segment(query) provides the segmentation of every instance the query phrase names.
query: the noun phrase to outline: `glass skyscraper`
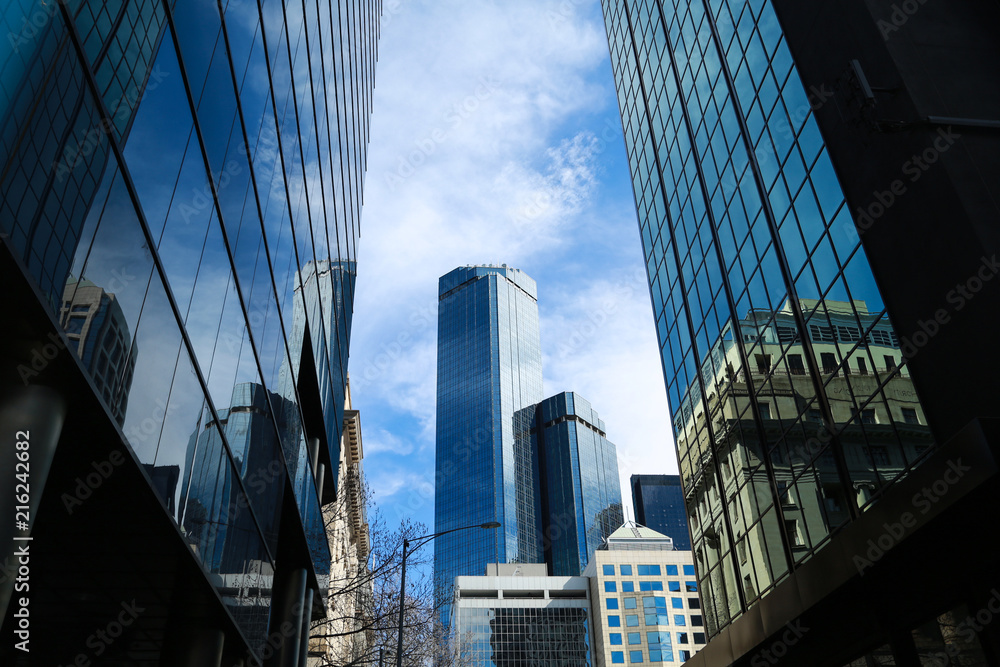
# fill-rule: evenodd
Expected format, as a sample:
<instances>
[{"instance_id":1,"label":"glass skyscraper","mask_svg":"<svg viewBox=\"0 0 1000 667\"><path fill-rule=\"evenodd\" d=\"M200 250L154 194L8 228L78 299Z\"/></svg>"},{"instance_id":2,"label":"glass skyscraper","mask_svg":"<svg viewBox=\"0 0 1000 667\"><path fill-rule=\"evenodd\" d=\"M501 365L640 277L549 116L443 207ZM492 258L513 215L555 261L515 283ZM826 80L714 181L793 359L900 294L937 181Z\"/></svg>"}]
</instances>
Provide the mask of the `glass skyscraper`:
<instances>
[{"instance_id":1,"label":"glass skyscraper","mask_svg":"<svg viewBox=\"0 0 1000 667\"><path fill-rule=\"evenodd\" d=\"M580 576L586 567L590 557L624 521L616 449L606 436L604 423L587 400L572 392L562 392L524 410L531 415L530 446L537 453L540 484L540 523L545 561L550 564L552 576Z\"/></svg>"},{"instance_id":2,"label":"glass skyscraper","mask_svg":"<svg viewBox=\"0 0 1000 667\"><path fill-rule=\"evenodd\" d=\"M322 610L331 560L319 509L334 493L342 430L356 256L381 0L282 2L275 0L68 0L13 0L0 8L0 166L0 269L12 308L5 310L3 412L39 387L48 392L19 428L53 433L50 443L33 442L33 507L53 505L33 525L32 664L67 664L93 647L87 638L124 599L147 609L122 637L97 653L106 661L130 665L138 650L149 664L192 664L210 655L229 664L280 654L284 664L306 664L299 637L307 633L312 599ZM92 471L91 465L113 472L63 511L62 497ZM7 609L10 580L4 576L0 609ZM271 631L280 633L281 645L266 642ZM65 595L67 580L80 588Z\"/></svg>"},{"instance_id":3,"label":"glass skyscraper","mask_svg":"<svg viewBox=\"0 0 1000 667\"><path fill-rule=\"evenodd\" d=\"M523 414L516 422L515 413L542 400L543 390L536 282L520 270L505 266L474 266L457 268L439 280L435 524L435 532L495 521L502 523L496 531L461 531L435 540L435 590L444 607L440 618L448 623L453 582L457 575L481 576L487 563L544 562L540 536L537 461L528 439L515 437L518 431L528 431L530 418Z\"/></svg>"},{"instance_id":4,"label":"glass skyscraper","mask_svg":"<svg viewBox=\"0 0 1000 667\"><path fill-rule=\"evenodd\" d=\"M636 522L672 538L675 550L691 550L691 542L681 483L679 475L632 475L630 480Z\"/></svg>"},{"instance_id":5,"label":"glass skyscraper","mask_svg":"<svg viewBox=\"0 0 1000 667\"><path fill-rule=\"evenodd\" d=\"M708 633L711 639L760 604L779 584L822 554L834 535L856 523L934 450L934 443L910 375L905 354L873 277L812 110L819 101L801 80L769 0L603 0L603 4L648 277ZM731 650L727 635L718 656Z\"/></svg>"}]
</instances>

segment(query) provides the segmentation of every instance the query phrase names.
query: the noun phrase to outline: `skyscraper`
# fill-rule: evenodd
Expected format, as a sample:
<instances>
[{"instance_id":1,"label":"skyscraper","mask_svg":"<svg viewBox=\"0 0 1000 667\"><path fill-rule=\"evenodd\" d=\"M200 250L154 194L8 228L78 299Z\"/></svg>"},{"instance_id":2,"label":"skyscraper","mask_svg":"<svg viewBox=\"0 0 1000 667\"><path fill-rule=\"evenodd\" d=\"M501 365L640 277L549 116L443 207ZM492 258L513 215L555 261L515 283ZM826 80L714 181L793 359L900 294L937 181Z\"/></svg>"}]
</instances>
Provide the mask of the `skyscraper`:
<instances>
[{"instance_id":1,"label":"skyscraper","mask_svg":"<svg viewBox=\"0 0 1000 667\"><path fill-rule=\"evenodd\" d=\"M516 430L528 430L527 421L515 426L515 413L542 400L542 372L536 283L522 271L505 266L464 266L445 275L439 280L435 532L494 521L502 523L497 531L466 531L444 536L435 541L435 588L445 607L441 617L447 623L454 578L459 575L481 575L487 563L544 562L540 536L537 461L527 439L515 437Z\"/></svg>"},{"instance_id":2,"label":"skyscraper","mask_svg":"<svg viewBox=\"0 0 1000 667\"><path fill-rule=\"evenodd\" d=\"M161 2L157 0L50 2L22 0L0 8L3 45L0 49L0 273L5 295L5 325L0 332L0 427L24 445L0 448L4 485L15 476L15 451L30 451L30 495L23 523L2 522L2 544L30 544L30 655L6 642L0 650L2 664L135 663L170 665L305 664L309 620L324 609L331 559L319 509L336 494L361 199L381 2ZM10 558L0 572L0 606L7 638L27 598L13 596ZM14 517L13 494L6 494L1 509ZM114 622L119 634L94 635Z\"/></svg>"},{"instance_id":3,"label":"skyscraper","mask_svg":"<svg viewBox=\"0 0 1000 667\"><path fill-rule=\"evenodd\" d=\"M672 538L676 550L691 550L691 541L680 479L679 475L631 475L632 496L636 523L650 528Z\"/></svg>"},{"instance_id":4,"label":"skyscraper","mask_svg":"<svg viewBox=\"0 0 1000 667\"><path fill-rule=\"evenodd\" d=\"M572 392L562 392L526 409L532 416L530 435L532 449L537 452L540 484L540 521L545 561L551 565L551 574L555 576L579 576L586 567L590 557L623 522L623 514L616 448L606 437L604 423L587 400Z\"/></svg>"},{"instance_id":5,"label":"skyscraper","mask_svg":"<svg viewBox=\"0 0 1000 667\"><path fill-rule=\"evenodd\" d=\"M949 365L976 366L961 340L978 341L997 300L988 296L967 313L970 274L982 290L996 237L972 232L998 212L980 198L982 173L995 173L995 140L977 138L952 155L945 113L928 111L932 102L952 106L938 91L952 88L966 115L950 119L978 137L996 124L973 120L983 101L948 79L992 81L959 35L967 34L982 54L996 52L996 41L980 34L997 12L964 2L914 14L889 3L732 2L604 0L603 4L676 442L709 643L694 659L694 665L773 665L775 641L790 664L822 665L920 664L919 657L945 652L976 664L989 664L983 652L1000 645L997 629L977 629L959 642L953 632L957 620L986 607L998 576L980 555L986 544L970 524L979 507L964 494L996 508L994 429L983 417L995 416L995 391L963 371L958 386L948 376ZM922 183L915 198L889 213L890 197L878 189L887 223L856 225L851 215L876 182L892 185L902 172L916 168L908 149L938 141L928 159L955 161ZM963 260L935 251L944 206L960 212L961 231L947 241ZM963 491L915 508L923 489L946 476ZM893 31L879 36L877 4L894 23L917 31L896 43ZM954 468L961 457L989 462L980 475ZM781 634L795 621L814 630L803 636ZM949 556L927 553L927 544L949 542ZM803 81L800 65L829 78ZM900 180L894 200L915 188ZM934 202L928 183L940 186L943 200ZM874 144L886 150L868 159ZM943 306L953 288L952 311ZM844 182L856 200L847 204ZM984 355L995 369L996 353Z\"/></svg>"}]
</instances>

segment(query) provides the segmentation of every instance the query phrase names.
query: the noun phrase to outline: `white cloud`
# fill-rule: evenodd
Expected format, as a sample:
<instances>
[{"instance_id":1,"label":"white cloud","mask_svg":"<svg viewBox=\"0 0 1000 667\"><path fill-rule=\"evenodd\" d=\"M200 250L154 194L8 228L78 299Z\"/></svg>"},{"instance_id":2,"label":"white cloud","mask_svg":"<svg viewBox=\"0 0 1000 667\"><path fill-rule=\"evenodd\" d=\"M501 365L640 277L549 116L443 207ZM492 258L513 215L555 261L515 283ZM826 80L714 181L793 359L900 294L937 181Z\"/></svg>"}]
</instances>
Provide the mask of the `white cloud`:
<instances>
[{"instance_id":1,"label":"white cloud","mask_svg":"<svg viewBox=\"0 0 1000 667\"><path fill-rule=\"evenodd\" d=\"M593 402L623 454L644 467L668 469L669 425L647 289L641 282L620 299L613 317L571 355L560 357L559 343L570 336L603 297L614 296L615 277L643 270L629 177L624 161L604 29L598 0L513 0L507 1L403 0L387 2L381 37L359 256L359 271L350 368L355 404L379 445L366 446L366 466L382 502L416 504L417 519L432 524L433 501L414 494L420 483L433 484L437 305L437 278L460 265L501 261L523 269L539 282L546 388L576 390ZM409 455L383 433L413 444ZM639 471L623 464L623 476Z\"/></svg>"}]
</instances>

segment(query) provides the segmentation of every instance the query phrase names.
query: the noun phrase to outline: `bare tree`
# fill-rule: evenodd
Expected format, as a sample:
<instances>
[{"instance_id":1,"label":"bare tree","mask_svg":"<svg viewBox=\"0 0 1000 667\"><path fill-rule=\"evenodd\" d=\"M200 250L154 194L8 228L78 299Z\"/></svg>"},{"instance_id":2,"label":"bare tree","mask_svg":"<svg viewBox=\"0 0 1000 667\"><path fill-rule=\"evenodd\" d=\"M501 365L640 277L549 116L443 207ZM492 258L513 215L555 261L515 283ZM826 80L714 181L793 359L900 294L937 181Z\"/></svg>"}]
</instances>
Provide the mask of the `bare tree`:
<instances>
[{"instance_id":1,"label":"bare tree","mask_svg":"<svg viewBox=\"0 0 1000 667\"><path fill-rule=\"evenodd\" d=\"M354 502L359 498L368 511L368 524L350 518L359 509L351 506L351 488L344 489L336 501L324 507L324 516L331 545L332 566L326 619L313 621L310 646L310 667L343 667L379 664L380 650L386 667L395 665L399 618L403 542L428 533L425 524L404 519L392 530L372 501L372 491L363 481L355 480L359 486ZM426 549L407 553L407 589L404 599L403 638L403 666L423 667L432 663L451 665L455 663L447 658L447 642L438 623L431 575L431 550Z\"/></svg>"}]
</instances>

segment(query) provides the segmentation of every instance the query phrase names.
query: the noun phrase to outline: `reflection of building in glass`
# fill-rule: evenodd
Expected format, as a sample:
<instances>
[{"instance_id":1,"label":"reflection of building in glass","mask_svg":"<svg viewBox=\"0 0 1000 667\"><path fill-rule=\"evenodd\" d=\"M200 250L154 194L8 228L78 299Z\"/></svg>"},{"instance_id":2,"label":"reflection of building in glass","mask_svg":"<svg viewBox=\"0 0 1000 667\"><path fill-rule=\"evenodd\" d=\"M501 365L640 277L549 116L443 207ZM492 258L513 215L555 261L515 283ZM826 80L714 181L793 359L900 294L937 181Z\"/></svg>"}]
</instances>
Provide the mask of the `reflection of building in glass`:
<instances>
[{"instance_id":1,"label":"reflection of building in glass","mask_svg":"<svg viewBox=\"0 0 1000 667\"><path fill-rule=\"evenodd\" d=\"M711 498L718 495L718 475L735 511L730 513L742 593L750 600L773 585L772 572L781 571L781 553L773 549L783 532L797 561L824 543L831 532L848 521L850 504L864 507L932 447L933 441L888 319L869 315L864 302L847 303L828 301L801 303L802 310L822 311L830 325L810 326L811 352L805 349L795 328L789 303L776 313L753 311L739 323L740 339L756 341L758 351L749 372L736 373L739 362L734 336L727 330L702 369L706 387L710 387L707 404L697 401L692 412L674 418L678 442L703 454L683 459L682 472L699 568L722 558L721 522L710 514ZM722 569L714 569L711 585L717 597L705 600L710 629L724 626L739 596ZM816 406L816 385L806 371L808 353L823 371L824 389L833 419L831 427ZM705 414L712 416L716 458L707 457L710 446L697 438L705 432ZM836 431L850 485L841 478L830 441ZM879 392L883 399L859 410L855 394ZM750 400L755 394L757 411L764 428L766 447L757 436ZM781 511L781 529L775 514L766 512L774 482ZM860 329L849 318L851 312L862 315ZM859 346L861 331L868 332L865 346Z\"/></svg>"},{"instance_id":2,"label":"reflection of building in glass","mask_svg":"<svg viewBox=\"0 0 1000 667\"><path fill-rule=\"evenodd\" d=\"M518 667L522 665L537 667L554 667L567 665L586 667L592 666L591 633L592 623L588 581L585 577L546 576L546 567L541 564L489 564L486 576L459 576L455 582L452 624L456 667Z\"/></svg>"},{"instance_id":3,"label":"reflection of building in glass","mask_svg":"<svg viewBox=\"0 0 1000 667\"><path fill-rule=\"evenodd\" d=\"M435 586L445 607L451 597L450 587L456 576L479 574L488 563L505 562L539 563L543 558L538 525L537 468L529 442L515 436L514 414L518 411L543 399L536 282L519 270L503 266L460 267L442 277L439 283L435 532L439 532L472 524L500 521L502 527L495 531L463 531L435 540ZM448 621L447 608L441 618Z\"/></svg>"},{"instance_id":4,"label":"reflection of building in glass","mask_svg":"<svg viewBox=\"0 0 1000 667\"><path fill-rule=\"evenodd\" d=\"M131 337L120 306L115 299L115 295L88 281L80 281L70 278L67 282L60 311L60 324L63 328L69 341L76 344L75 351L89 372L100 394L111 409L119 424L123 423L138 350L132 344Z\"/></svg>"},{"instance_id":5,"label":"reflection of building in glass","mask_svg":"<svg viewBox=\"0 0 1000 667\"><path fill-rule=\"evenodd\" d=\"M615 445L606 439L604 423L586 400L571 392L564 392L524 410L526 418L531 419L531 450L537 452L540 483L541 526L545 561L550 564L553 576L579 576L586 566L590 556L623 521L620 486Z\"/></svg>"},{"instance_id":6,"label":"reflection of building in glass","mask_svg":"<svg viewBox=\"0 0 1000 667\"><path fill-rule=\"evenodd\" d=\"M986 51L962 45L967 37L993 53L996 40L977 35L997 14L963 2L907 19L910 37L879 35L877 11L889 15L888 3L766 1L640 3L635 0L604 0L603 6L638 212L639 223L710 644L695 658L695 665L750 665L780 637L783 626L799 617L815 631L786 645L790 663L829 667L873 663L872 649L892 642L893 664L916 664L926 638L921 622L943 629L947 615L986 604L982 594L997 584L995 568L979 559L975 526L958 537L938 526L960 525L979 510L957 492L934 504L912 503L927 485L945 478L995 502L995 486L951 468L963 450L991 460L989 426L970 419L996 415L994 397L971 372L959 387L949 386L949 366L975 367L964 341L979 338L996 307L983 300L985 317L977 326L964 301L944 309L947 294L984 270L996 245L976 232L995 217L995 204L959 202L955 192L995 171L967 156L996 154L992 146L961 151L962 159L936 170L937 191L922 183L912 205L864 213L864 248L850 212L899 176L900 165L943 136L930 118L946 107L969 111L963 126L984 129L981 98L969 92L996 78L977 68ZM927 571L974 571L980 570L931 594L922 586ZM899 549L880 555L864 546L896 533L900 516L910 524ZM950 569L932 562L925 549L943 543L968 562ZM953 208L963 221L978 210L981 222L944 235L940 224ZM918 247L942 242L941 257ZM821 76L805 84L801 67ZM841 183L859 200L848 206ZM975 104L955 106L963 96Z\"/></svg>"},{"instance_id":7,"label":"reflection of building in glass","mask_svg":"<svg viewBox=\"0 0 1000 667\"><path fill-rule=\"evenodd\" d=\"M232 546L239 541L240 531L254 530L255 518L268 541L276 541L282 502L282 488L266 480L277 476L274 462L281 456L278 435L268 410L268 397L273 404L280 405L281 399L272 394L269 398L264 387L249 382L234 386L230 407L218 410L219 418L217 422L207 415L204 428L197 438L190 438L184 469L202 472L185 477L181 490L180 521L194 550L200 553L210 571L222 573L241 572L245 564L239 551ZM236 476L246 480L254 492L251 496L257 517L245 508L234 511L233 478L216 470L227 442L233 454Z\"/></svg>"},{"instance_id":8,"label":"reflection of building in glass","mask_svg":"<svg viewBox=\"0 0 1000 667\"><path fill-rule=\"evenodd\" d=\"M56 303L66 281L85 220L111 153L105 134L111 130L120 142L126 137L142 91L151 73L152 58L165 18L158 0L142 0L122 3L84 3L75 15L76 25L96 76L102 84L101 94L112 121L104 125L100 111L87 92L85 79L56 5L23 3L32 10L19 25L19 11L13 9L0 17L11 48L0 61L5 93L0 99L0 131L2 135L0 194L0 229L10 234L26 265L52 303Z\"/></svg>"},{"instance_id":9,"label":"reflection of building in glass","mask_svg":"<svg viewBox=\"0 0 1000 667\"><path fill-rule=\"evenodd\" d=\"M689 528L680 479L679 475L631 475L631 484L636 523L672 537L675 550L691 550L691 544Z\"/></svg>"},{"instance_id":10,"label":"reflection of building in glass","mask_svg":"<svg viewBox=\"0 0 1000 667\"><path fill-rule=\"evenodd\" d=\"M245 664L261 662L271 632L284 637L271 660L295 665L312 617L325 614L331 559L320 509L336 497L356 257L380 2L334 2L297 9L281 4L174 2L155 0L56 2L25 1L0 5L0 79L0 264L12 321L0 331L5 358L32 373L0 377L0 409L28 383L52 399L23 418L53 430L49 461L42 443L33 446L32 495L42 499L76 487L76 477L100 469L101 490L70 516L51 513L30 527L46 538L33 543L32 613L61 619L58 629L38 628L32 646L31 664L63 664L66 646L85 646L97 618L126 598L156 605L105 651L102 661L128 663L139 650L151 664ZM20 665L19 657L0 647L0 664ZM0 580L0 613L8 607L9 586ZM78 582L78 595L64 595L66 577Z\"/></svg>"},{"instance_id":11,"label":"reflection of building in glass","mask_svg":"<svg viewBox=\"0 0 1000 667\"><path fill-rule=\"evenodd\" d=\"M596 645L595 666L647 663L681 664L704 646L706 639L703 619L691 551L674 550L672 539L644 526L626 524L619 527L608 539L604 547L595 553L584 574L589 578L594 609Z\"/></svg>"}]
</instances>

